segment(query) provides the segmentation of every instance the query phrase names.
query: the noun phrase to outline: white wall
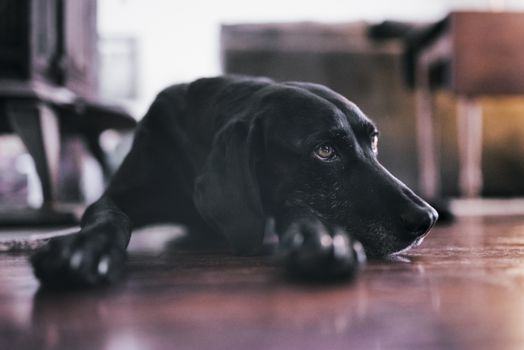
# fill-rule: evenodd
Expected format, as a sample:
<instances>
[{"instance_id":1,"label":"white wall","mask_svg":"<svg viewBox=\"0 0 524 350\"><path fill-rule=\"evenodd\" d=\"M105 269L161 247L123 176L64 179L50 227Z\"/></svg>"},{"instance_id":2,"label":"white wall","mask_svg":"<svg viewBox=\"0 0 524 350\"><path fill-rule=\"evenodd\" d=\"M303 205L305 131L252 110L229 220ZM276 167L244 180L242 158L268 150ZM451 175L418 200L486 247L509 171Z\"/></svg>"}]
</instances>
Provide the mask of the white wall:
<instances>
[{"instance_id":1,"label":"white wall","mask_svg":"<svg viewBox=\"0 0 524 350\"><path fill-rule=\"evenodd\" d=\"M299 21L306 20L329 22L336 22L357 20L380 21L384 19L412 20L417 21L437 19L441 17L451 8L488 8L490 0L327 0L318 1L296 0L265 0L259 1L231 0L99 0L98 30L101 36L131 35L137 38L139 50L138 73L138 98L133 101L127 101L132 112L138 117L142 116L156 93L164 87L173 83L192 80L199 77L220 74L218 38L220 23L251 22ZM507 7L524 9L524 1L506 1ZM502 0L491 0L498 3Z\"/></svg>"}]
</instances>

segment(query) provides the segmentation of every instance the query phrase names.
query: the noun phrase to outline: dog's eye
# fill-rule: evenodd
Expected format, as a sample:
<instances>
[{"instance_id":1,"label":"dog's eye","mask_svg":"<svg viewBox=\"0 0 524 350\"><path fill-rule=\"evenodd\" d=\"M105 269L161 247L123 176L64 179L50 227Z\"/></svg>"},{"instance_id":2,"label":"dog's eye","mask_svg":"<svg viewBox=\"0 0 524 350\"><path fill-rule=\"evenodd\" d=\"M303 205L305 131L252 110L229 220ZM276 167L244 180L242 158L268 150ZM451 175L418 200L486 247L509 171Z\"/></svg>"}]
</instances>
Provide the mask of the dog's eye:
<instances>
[{"instance_id":1,"label":"dog's eye","mask_svg":"<svg viewBox=\"0 0 524 350\"><path fill-rule=\"evenodd\" d=\"M376 132L371 135L371 148L374 154L378 154L378 132L377 134Z\"/></svg>"},{"instance_id":2,"label":"dog's eye","mask_svg":"<svg viewBox=\"0 0 524 350\"><path fill-rule=\"evenodd\" d=\"M331 160L335 158L336 156L336 152L334 148L331 145L327 144L322 144L318 146L317 146L314 151L314 156L320 159L321 160Z\"/></svg>"}]
</instances>

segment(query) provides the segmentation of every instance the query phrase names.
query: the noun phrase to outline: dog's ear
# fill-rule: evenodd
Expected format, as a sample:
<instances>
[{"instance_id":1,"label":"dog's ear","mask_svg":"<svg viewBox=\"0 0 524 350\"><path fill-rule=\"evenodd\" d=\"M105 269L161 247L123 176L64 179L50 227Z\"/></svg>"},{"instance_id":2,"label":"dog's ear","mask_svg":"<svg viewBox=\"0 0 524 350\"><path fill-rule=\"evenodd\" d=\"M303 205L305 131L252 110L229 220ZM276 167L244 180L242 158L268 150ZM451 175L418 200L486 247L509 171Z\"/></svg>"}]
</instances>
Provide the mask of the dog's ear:
<instances>
[{"instance_id":1,"label":"dog's ear","mask_svg":"<svg viewBox=\"0 0 524 350\"><path fill-rule=\"evenodd\" d=\"M260 197L258 181L256 174L256 156L259 146L259 128L257 122L249 123L245 121L237 120L226 125L216 136L210 153L202 174L196 178L194 194L194 202L200 213L208 222L220 230L228 240L233 251L238 254L253 254L261 247L264 234L265 217Z\"/></svg>"}]
</instances>

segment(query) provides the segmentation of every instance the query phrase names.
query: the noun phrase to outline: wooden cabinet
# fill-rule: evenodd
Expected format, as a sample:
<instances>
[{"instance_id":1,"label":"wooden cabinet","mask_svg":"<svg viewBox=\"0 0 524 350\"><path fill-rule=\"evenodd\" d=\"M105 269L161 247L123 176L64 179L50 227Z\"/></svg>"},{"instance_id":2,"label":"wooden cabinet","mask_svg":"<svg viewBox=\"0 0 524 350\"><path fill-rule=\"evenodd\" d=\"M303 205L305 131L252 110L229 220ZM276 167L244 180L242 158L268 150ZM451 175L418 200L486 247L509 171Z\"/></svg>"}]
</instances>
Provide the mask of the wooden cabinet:
<instances>
[{"instance_id":1,"label":"wooden cabinet","mask_svg":"<svg viewBox=\"0 0 524 350\"><path fill-rule=\"evenodd\" d=\"M96 62L96 14L97 0L0 0L0 132L14 132L21 138L35 162L36 169L41 181L44 200L43 208L34 217L35 222L63 222L63 216L53 214L58 174L61 134L79 134L86 140L92 153L102 162L103 155L98 143L98 135L106 128L129 129L135 125L134 120L121 109L101 104L97 101ZM16 215L0 215L0 223L11 222Z\"/></svg>"},{"instance_id":2,"label":"wooden cabinet","mask_svg":"<svg viewBox=\"0 0 524 350\"><path fill-rule=\"evenodd\" d=\"M96 93L96 0L3 0L0 4L0 79L42 83L56 86L67 87L73 92L84 97L94 97Z\"/></svg>"}]
</instances>

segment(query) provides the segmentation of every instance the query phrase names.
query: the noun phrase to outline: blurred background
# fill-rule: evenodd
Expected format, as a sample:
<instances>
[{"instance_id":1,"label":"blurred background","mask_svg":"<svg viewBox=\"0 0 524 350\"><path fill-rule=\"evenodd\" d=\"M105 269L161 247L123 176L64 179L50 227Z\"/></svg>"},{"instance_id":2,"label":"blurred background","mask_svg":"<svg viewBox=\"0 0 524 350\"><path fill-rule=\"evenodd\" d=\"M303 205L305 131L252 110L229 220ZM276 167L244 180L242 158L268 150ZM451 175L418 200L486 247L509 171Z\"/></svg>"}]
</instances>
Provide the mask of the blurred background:
<instances>
[{"instance_id":1,"label":"blurred background","mask_svg":"<svg viewBox=\"0 0 524 350\"><path fill-rule=\"evenodd\" d=\"M0 204L0 223L27 219L12 212L28 208L45 209L47 217L63 204L87 204L99 196L107 179L128 149L136 119L140 120L157 93L167 85L227 73L268 76L277 80L297 80L321 83L339 92L359 105L381 128L380 160L394 174L410 186L435 199L464 197L511 198L524 196L524 90L520 91L524 75L524 61L513 57L523 51L522 34L500 26L500 34L510 47L498 47L497 56L515 58L518 67L507 68L517 80L504 89L507 78L497 76L497 84L481 81L472 89L462 89L457 82L454 51L462 47L456 43L429 66L427 84L420 84L418 67L426 63L423 53L443 37L453 37L460 27L450 13L460 11L480 13L522 15L524 1L454 0L417 1L413 0L324 1L270 0L248 3L238 0L209 1L131 0L0 0ZM477 112L473 135L461 129L456 109L463 97L473 101ZM428 128L427 119L416 119L431 109L431 151L436 159L428 165L420 154L426 140L420 126ZM474 169L468 171L474 186L469 192L461 185L460 172L463 160L482 168L480 186ZM484 40L484 30L468 32L467 40L475 42ZM474 64L485 71L489 65L478 54ZM466 140L466 155L461 158L461 140ZM421 179L427 167L431 167L428 180ZM474 147L480 142L480 160ZM438 183L428 189L428 181Z\"/></svg>"}]
</instances>

